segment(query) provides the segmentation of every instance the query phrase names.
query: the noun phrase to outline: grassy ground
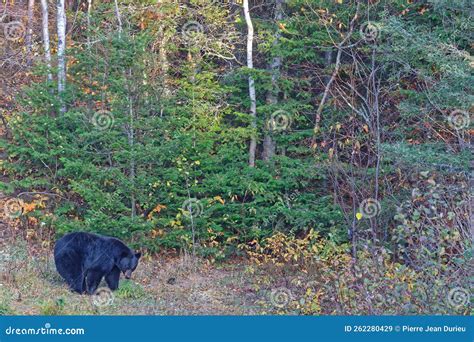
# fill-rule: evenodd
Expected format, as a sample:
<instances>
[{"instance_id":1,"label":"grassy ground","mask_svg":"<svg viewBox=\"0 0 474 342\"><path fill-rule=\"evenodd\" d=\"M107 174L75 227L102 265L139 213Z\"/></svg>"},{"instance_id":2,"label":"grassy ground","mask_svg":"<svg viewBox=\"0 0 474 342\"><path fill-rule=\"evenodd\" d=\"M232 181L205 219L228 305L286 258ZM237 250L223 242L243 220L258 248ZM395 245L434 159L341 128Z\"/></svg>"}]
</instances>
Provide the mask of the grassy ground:
<instances>
[{"instance_id":1,"label":"grassy ground","mask_svg":"<svg viewBox=\"0 0 474 342\"><path fill-rule=\"evenodd\" d=\"M105 282L101 284L102 291L96 296L79 295L71 292L56 271L51 253L45 250L39 253L31 248L23 239L7 235L3 226L3 237L0 247L0 314L33 315L72 315L77 314L126 315L239 315L264 313L266 309L266 293L259 290L254 284L254 279L246 274L246 266L238 262L218 265L210 265L203 261L182 257L144 257L131 280L121 279L119 289L112 293L106 288Z\"/></svg>"}]
</instances>

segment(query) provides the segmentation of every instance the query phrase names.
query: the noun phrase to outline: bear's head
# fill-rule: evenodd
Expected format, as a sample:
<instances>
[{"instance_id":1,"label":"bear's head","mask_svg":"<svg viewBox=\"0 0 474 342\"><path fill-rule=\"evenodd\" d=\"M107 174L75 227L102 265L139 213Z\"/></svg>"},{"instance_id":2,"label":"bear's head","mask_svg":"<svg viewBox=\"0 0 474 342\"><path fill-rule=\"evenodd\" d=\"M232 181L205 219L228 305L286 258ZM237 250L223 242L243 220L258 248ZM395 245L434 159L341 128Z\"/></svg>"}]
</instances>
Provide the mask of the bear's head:
<instances>
[{"instance_id":1,"label":"bear's head","mask_svg":"<svg viewBox=\"0 0 474 342\"><path fill-rule=\"evenodd\" d=\"M123 273L126 279L130 279L131 277L132 272L137 268L138 264L138 262L141 256L141 252L135 253L134 254L131 250L129 253L123 253L117 265L122 273Z\"/></svg>"}]
</instances>

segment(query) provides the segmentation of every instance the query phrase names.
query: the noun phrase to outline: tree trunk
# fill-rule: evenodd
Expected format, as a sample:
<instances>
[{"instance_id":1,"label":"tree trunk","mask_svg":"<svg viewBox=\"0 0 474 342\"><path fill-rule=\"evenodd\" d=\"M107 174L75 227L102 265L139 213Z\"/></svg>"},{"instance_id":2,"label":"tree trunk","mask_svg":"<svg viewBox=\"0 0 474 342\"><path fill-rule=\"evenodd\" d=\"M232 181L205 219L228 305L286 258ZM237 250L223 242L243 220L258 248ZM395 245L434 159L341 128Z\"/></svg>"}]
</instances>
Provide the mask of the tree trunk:
<instances>
[{"instance_id":1,"label":"tree trunk","mask_svg":"<svg viewBox=\"0 0 474 342\"><path fill-rule=\"evenodd\" d=\"M121 38L121 36L123 28L121 17L119 9L118 2L117 0L114 0L114 4L115 12L118 23L119 34L119 38Z\"/></svg>"},{"instance_id":2,"label":"tree trunk","mask_svg":"<svg viewBox=\"0 0 474 342\"><path fill-rule=\"evenodd\" d=\"M66 111L66 106L64 96L65 91L66 87L66 58L65 54L66 46L66 21L65 4L65 0L57 0L57 23L58 45L58 50L57 54L58 58L58 94L60 101L60 114L64 114Z\"/></svg>"},{"instance_id":3,"label":"tree trunk","mask_svg":"<svg viewBox=\"0 0 474 342\"><path fill-rule=\"evenodd\" d=\"M41 0L42 18L42 23L43 45L45 62L47 67L47 78L50 83L54 80L53 79L51 68L51 55L50 48L49 27L49 23L48 4L47 0Z\"/></svg>"},{"instance_id":4,"label":"tree trunk","mask_svg":"<svg viewBox=\"0 0 474 342\"><path fill-rule=\"evenodd\" d=\"M27 22L27 28L25 40L26 47L26 51L27 65L31 65L32 49L32 43L33 27L34 19L33 21L34 14L34 10L35 0L28 0Z\"/></svg>"},{"instance_id":5,"label":"tree trunk","mask_svg":"<svg viewBox=\"0 0 474 342\"><path fill-rule=\"evenodd\" d=\"M90 51L91 46L90 35L91 23L90 19L91 19L92 0L87 0L88 5L87 6L87 13L86 17L87 25L87 47Z\"/></svg>"},{"instance_id":6,"label":"tree trunk","mask_svg":"<svg viewBox=\"0 0 474 342\"><path fill-rule=\"evenodd\" d=\"M278 82L280 75L280 71L282 60L281 56L274 56L269 66L269 68L271 75L271 89L268 91L266 100L268 105L276 105L278 102L278 97L279 89ZM265 132L263 144L263 150L262 157L264 161L268 161L275 155L276 144L272 137L272 133L271 129L266 128ZM285 0L275 0L275 10L274 17L275 21L280 21L283 17L283 12L282 5ZM278 28L273 41L273 47L277 46L280 36L280 32Z\"/></svg>"},{"instance_id":7,"label":"tree trunk","mask_svg":"<svg viewBox=\"0 0 474 342\"><path fill-rule=\"evenodd\" d=\"M136 216L136 207L135 184L136 165L134 153L135 136L134 123L134 92L132 86L132 80L133 76L131 67L130 69L129 67L128 72L124 72L124 81L130 80L130 82L127 86L128 97L129 122L128 127L126 127L128 142L130 150L129 170L130 188L130 197L131 215L132 221ZM114 5L115 13L117 21L119 38L122 38L123 27L118 1L114 0Z\"/></svg>"},{"instance_id":8,"label":"tree trunk","mask_svg":"<svg viewBox=\"0 0 474 342\"><path fill-rule=\"evenodd\" d=\"M158 55L158 59L160 66L160 71L162 79L163 91L162 93L164 97L168 97L171 93L169 85L168 75L169 69L169 64L167 50L167 46L169 39L164 24L159 26L158 32L158 36L160 41L159 46ZM162 115L164 109L162 107L159 115Z\"/></svg>"},{"instance_id":9,"label":"tree trunk","mask_svg":"<svg viewBox=\"0 0 474 342\"><path fill-rule=\"evenodd\" d=\"M336 45L337 52L334 70L331 76L327 81L325 87L321 101L317 109L315 117L315 123L313 137L311 142L311 146L314 146L316 135L319 131L322 111L323 111L325 103L329 96L330 91L332 84L335 80L338 75L340 69L341 63L342 52L344 45L348 42L352 35L354 30L355 23L359 16L360 2L357 3L356 11L349 25L349 30L345 36L340 43ZM332 58L332 52L331 55L326 55L326 58Z\"/></svg>"},{"instance_id":10,"label":"tree trunk","mask_svg":"<svg viewBox=\"0 0 474 342\"><path fill-rule=\"evenodd\" d=\"M249 76L248 80L249 88L250 105L251 123L252 132L249 150L249 167L255 167L256 150L257 142L257 122L256 99L255 84L252 76ZM249 69L253 69L253 46L254 30L250 14L249 8L249 4L248 0L244 0L243 3L245 19L247 26L248 33L247 36L247 66Z\"/></svg>"},{"instance_id":11,"label":"tree trunk","mask_svg":"<svg viewBox=\"0 0 474 342\"><path fill-rule=\"evenodd\" d=\"M133 103L132 90L129 85L128 93L129 92L128 98L129 106L129 129L127 130L128 140L130 151L130 166L129 175L131 186L130 196L131 206L131 218L134 219L136 215L136 208L135 185L135 177L136 179L135 173L136 168L134 152L135 133L134 128L134 116ZM129 73L130 81L132 78L132 73L130 68Z\"/></svg>"}]
</instances>

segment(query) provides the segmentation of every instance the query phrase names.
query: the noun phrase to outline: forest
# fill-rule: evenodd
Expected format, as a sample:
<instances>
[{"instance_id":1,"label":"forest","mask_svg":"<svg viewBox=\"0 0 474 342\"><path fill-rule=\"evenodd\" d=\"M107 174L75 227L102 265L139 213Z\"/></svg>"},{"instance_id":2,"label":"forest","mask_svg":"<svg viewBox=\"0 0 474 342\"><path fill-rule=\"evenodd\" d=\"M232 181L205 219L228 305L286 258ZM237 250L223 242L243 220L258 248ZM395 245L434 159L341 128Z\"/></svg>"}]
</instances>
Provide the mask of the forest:
<instances>
[{"instance_id":1,"label":"forest","mask_svg":"<svg viewBox=\"0 0 474 342\"><path fill-rule=\"evenodd\" d=\"M472 222L474 75L473 2L465 0L1 0L0 13L0 314L63 314L250 315L273 314L296 315L346 315L471 314ZM143 255L136 273L113 293L104 288L92 298L70 293L55 270L52 255L55 241L69 232L89 232L118 238Z\"/></svg>"}]
</instances>

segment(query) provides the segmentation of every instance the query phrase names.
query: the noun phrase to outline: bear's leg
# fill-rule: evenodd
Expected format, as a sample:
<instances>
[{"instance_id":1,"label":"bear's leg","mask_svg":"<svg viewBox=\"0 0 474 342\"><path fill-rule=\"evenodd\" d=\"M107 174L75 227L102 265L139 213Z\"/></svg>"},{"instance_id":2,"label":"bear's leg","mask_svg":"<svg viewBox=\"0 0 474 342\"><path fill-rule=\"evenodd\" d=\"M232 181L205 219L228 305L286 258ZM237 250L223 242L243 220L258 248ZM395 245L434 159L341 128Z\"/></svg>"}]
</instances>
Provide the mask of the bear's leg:
<instances>
[{"instance_id":1,"label":"bear's leg","mask_svg":"<svg viewBox=\"0 0 474 342\"><path fill-rule=\"evenodd\" d=\"M87 273L86 277L87 293L90 294L94 294L97 288L98 287L103 276L103 272L93 271L89 270Z\"/></svg>"},{"instance_id":2,"label":"bear's leg","mask_svg":"<svg viewBox=\"0 0 474 342\"><path fill-rule=\"evenodd\" d=\"M80 293L78 294L83 294L85 291L85 278L81 271L79 276L76 277L76 278L70 285L73 291Z\"/></svg>"},{"instance_id":3,"label":"bear's leg","mask_svg":"<svg viewBox=\"0 0 474 342\"><path fill-rule=\"evenodd\" d=\"M105 276L105 280L107 284L112 291L116 290L118 288L120 275L120 270L116 267L115 267Z\"/></svg>"},{"instance_id":4,"label":"bear's leg","mask_svg":"<svg viewBox=\"0 0 474 342\"><path fill-rule=\"evenodd\" d=\"M68 250L64 250L63 252L55 256L55 260L57 269L60 274L66 281L69 286L72 290L81 294L83 293L85 289L83 286L84 276L82 268L80 261L80 256L76 252Z\"/></svg>"}]
</instances>

